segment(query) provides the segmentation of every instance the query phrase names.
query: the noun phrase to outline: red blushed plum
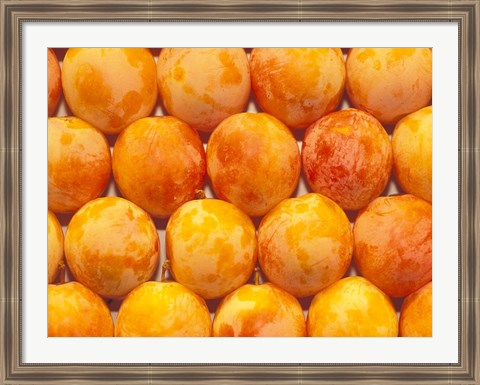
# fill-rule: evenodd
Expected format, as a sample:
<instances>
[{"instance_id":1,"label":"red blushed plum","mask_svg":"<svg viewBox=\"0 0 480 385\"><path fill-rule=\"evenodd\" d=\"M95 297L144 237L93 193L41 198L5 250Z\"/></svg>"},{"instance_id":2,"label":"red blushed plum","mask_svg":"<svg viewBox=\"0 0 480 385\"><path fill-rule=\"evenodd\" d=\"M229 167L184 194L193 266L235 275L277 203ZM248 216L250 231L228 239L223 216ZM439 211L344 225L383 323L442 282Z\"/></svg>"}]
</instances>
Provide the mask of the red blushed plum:
<instances>
[{"instance_id":1,"label":"red blushed plum","mask_svg":"<svg viewBox=\"0 0 480 385\"><path fill-rule=\"evenodd\" d=\"M215 130L210 137L207 147L207 172L212 182L213 188L217 197L232 203L251 216L262 216L282 200L291 196L297 186L301 169L299 148L297 142L289 129L277 119L267 113L240 113L232 116L224 120Z\"/></svg>"},{"instance_id":2,"label":"red blushed plum","mask_svg":"<svg viewBox=\"0 0 480 385\"><path fill-rule=\"evenodd\" d=\"M54 115L61 97L62 90L61 75L61 70L58 59L53 50L49 48L48 51L48 116Z\"/></svg>"},{"instance_id":3,"label":"red blushed plum","mask_svg":"<svg viewBox=\"0 0 480 385\"><path fill-rule=\"evenodd\" d=\"M369 280L387 294L392 297L405 297L432 280L432 207L430 203L412 195L396 195L398 196L378 197L359 213L354 225L354 259L360 274Z\"/></svg>"},{"instance_id":4,"label":"red blushed plum","mask_svg":"<svg viewBox=\"0 0 480 385\"><path fill-rule=\"evenodd\" d=\"M270 283L258 285L246 284L224 298L216 310L213 326L213 335L217 337L301 337L306 336L306 323L301 305L295 297Z\"/></svg>"},{"instance_id":5,"label":"red blushed plum","mask_svg":"<svg viewBox=\"0 0 480 385\"><path fill-rule=\"evenodd\" d=\"M302 150L302 165L306 179L313 191L324 195L333 200L346 210L357 210L364 207L371 201L382 193L390 177L392 166L392 149L391 142L383 126L372 115L356 109L348 109L331 113L316 122L306 130Z\"/></svg>"},{"instance_id":6,"label":"red blushed plum","mask_svg":"<svg viewBox=\"0 0 480 385\"><path fill-rule=\"evenodd\" d=\"M201 188L205 179L206 169L205 151L198 133L187 124L173 117L149 117L138 120L126 128L119 136L114 146L112 162L114 177L117 185L124 196L141 207L155 217L167 217L185 202L195 198L196 190Z\"/></svg>"}]
</instances>

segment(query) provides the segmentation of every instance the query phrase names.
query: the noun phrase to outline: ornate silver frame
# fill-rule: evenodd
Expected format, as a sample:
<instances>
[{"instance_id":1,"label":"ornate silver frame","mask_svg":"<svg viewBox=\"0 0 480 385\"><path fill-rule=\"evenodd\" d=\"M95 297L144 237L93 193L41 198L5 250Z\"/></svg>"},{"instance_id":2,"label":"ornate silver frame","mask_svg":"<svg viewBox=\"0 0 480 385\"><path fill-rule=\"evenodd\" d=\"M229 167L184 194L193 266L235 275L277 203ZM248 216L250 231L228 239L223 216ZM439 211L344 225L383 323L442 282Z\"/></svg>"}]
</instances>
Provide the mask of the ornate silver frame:
<instances>
[{"instance_id":1,"label":"ornate silver frame","mask_svg":"<svg viewBox=\"0 0 480 385\"><path fill-rule=\"evenodd\" d=\"M283 383L324 384L389 383L480 384L480 335L478 326L480 305L479 222L480 199L477 191L479 184L480 142L480 0L407 0L400 2L375 0L365 1L343 0L335 1L311 0L265 0L254 3L244 0L229 2L207 0L175 1L88 1L0 0L1 35L0 62L0 187L0 246L2 250L0 258L0 381L5 384L30 383L102 383L109 384L130 383L166 384L191 382L200 383ZM21 358L22 291L21 286L22 202L22 160L21 29L24 21L60 21L122 20L143 21L287 21L291 22L312 21L427 21L431 22L448 21L459 25L459 149L459 271L459 358L456 364L371 364L331 364L259 365L226 364L220 365L92 364L23 364Z\"/></svg>"}]
</instances>

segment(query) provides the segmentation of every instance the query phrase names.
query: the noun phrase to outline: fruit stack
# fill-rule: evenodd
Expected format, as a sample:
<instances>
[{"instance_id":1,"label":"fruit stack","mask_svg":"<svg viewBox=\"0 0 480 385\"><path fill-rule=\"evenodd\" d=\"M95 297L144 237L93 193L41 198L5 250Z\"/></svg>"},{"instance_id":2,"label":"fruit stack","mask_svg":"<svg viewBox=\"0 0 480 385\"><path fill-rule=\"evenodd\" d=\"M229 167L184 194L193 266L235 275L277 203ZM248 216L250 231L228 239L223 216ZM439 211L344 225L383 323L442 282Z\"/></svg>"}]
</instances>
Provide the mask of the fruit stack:
<instances>
[{"instance_id":1,"label":"fruit stack","mask_svg":"<svg viewBox=\"0 0 480 385\"><path fill-rule=\"evenodd\" d=\"M428 48L161 48L68 48L48 51L48 336L58 336L280 336L284 337L323 336L432 336L432 51Z\"/></svg>"}]
</instances>

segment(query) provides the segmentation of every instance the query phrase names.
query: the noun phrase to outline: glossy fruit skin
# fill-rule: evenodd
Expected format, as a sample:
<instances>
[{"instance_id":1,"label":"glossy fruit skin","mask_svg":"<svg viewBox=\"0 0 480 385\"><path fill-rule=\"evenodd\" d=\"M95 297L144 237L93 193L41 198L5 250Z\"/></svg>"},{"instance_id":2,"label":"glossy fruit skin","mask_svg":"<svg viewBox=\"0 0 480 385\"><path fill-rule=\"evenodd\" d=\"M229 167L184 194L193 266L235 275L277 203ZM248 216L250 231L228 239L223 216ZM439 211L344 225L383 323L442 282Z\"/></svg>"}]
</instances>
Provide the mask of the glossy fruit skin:
<instances>
[{"instance_id":1,"label":"glossy fruit skin","mask_svg":"<svg viewBox=\"0 0 480 385\"><path fill-rule=\"evenodd\" d=\"M383 124L394 124L405 116L430 104L432 93L432 52L430 48L351 48L348 53L346 63L347 80L346 89L350 100L356 108L361 109L373 115Z\"/></svg>"},{"instance_id":2,"label":"glossy fruit skin","mask_svg":"<svg viewBox=\"0 0 480 385\"><path fill-rule=\"evenodd\" d=\"M408 115L402 119L396 124L392 137L394 168L396 179L404 192L415 195L432 203L432 106L428 106Z\"/></svg>"},{"instance_id":3,"label":"glossy fruit skin","mask_svg":"<svg viewBox=\"0 0 480 385\"><path fill-rule=\"evenodd\" d=\"M250 94L250 72L248 59L245 50L241 48L163 48L160 53L157 65L157 75L159 92L164 106L168 113L184 121L199 131L212 132L221 121L234 114L243 112L246 108Z\"/></svg>"},{"instance_id":4,"label":"glossy fruit skin","mask_svg":"<svg viewBox=\"0 0 480 385\"><path fill-rule=\"evenodd\" d=\"M299 181L301 165L298 144L289 129L277 119L267 113L242 113L231 116L223 121L210 136L206 149L207 163L207 173L210 178L216 196L221 199L232 203L249 215L255 217L264 215L279 202L291 196L295 190Z\"/></svg>"},{"instance_id":5,"label":"glossy fruit skin","mask_svg":"<svg viewBox=\"0 0 480 385\"><path fill-rule=\"evenodd\" d=\"M65 55L62 67L62 78L63 92L67 103L74 115L88 122L106 134L117 134L137 119L150 115L156 103L157 98L156 67L154 57L148 49L140 48L69 48Z\"/></svg>"},{"instance_id":6,"label":"glossy fruit skin","mask_svg":"<svg viewBox=\"0 0 480 385\"><path fill-rule=\"evenodd\" d=\"M103 299L85 286L77 282L72 281L59 285L48 285L48 337L113 337L114 329L114 323L109 309Z\"/></svg>"},{"instance_id":7,"label":"glossy fruit skin","mask_svg":"<svg viewBox=\"0 0 480 385\"><path fill-rule=\"evenodd\" d=\"M142 284L132 291L121 304L115 326L115 337L160 337L164 336L177 337L207 337L211 336L212 323L210 313L204 300L190 290L176 282L166 282L150 281Z\"/></svg>"},{"instance_id":8,"label":"glossy fruit skin","mask_svg":"<svg viewBox=\"0 0 480 385\"><path fill-rule=\"evenodd\" d=\"M48 201L49 209L56 213L73 213L88 202L100 196L108 184L111 172L111 156L109 144L105 136L98 130L87 122L72 116L67 117L52 117L48 119Z\"/></svg>"},{"instance_id":9,"label":"glossy fruit skin","mask_svg":"<svg viewBox=\"0 0 480 385\"><path fill-rule=\"evenodd\" d=\"M83 206L72 218L67 228L65 239L65 255L68 266L75 279L103 297L117 299L122 298L137 286L151 278L158 267L160 242L156 227L148 214L134 203L119 197L104 197L92 201Z\"/></svg>"},{"instance_id":10,"label":"glossy fruit skin","mask_svg":"<svg viewBox=\"0 0 480 385\"><path fill-rule=\"evenodd\" d=\"M313 191L327 196L338 204L345 210L358 210L364 207L383 192L389 180L392 167L392 148L390 139L382 125L373 116L358 109L346 109L329 114L316 122L307 129L303 140L302 153L302 166L306 180Z\"/></svg>"},{"instance_id":11,"label":"glossy fruit skin","mask_svg":"<svg viewBox=\"0 0 480 385\"><path fill-rule=\"evenodd\" d=\"M137 204L153 216L165 218L169 216L184 203L195 198L196 190L201 188L204 182L206 173L206 166L205 151L202 142L196 131L185 123L173 117L164 116L162 117L148 117L136 121L126 128L117 138L113 152L112 164L115 181L123 196Z\"/></svg>"},{"instance_id":12,"label":"glossy fruit skin","mask_svg":"<svg viewBox=\"0 0 480 385\"><path fill-rule=\"evenodd\" d=\"M404 299L400 313L400 321L399 325L400 331L400 336L405 337L432 337L432 282L427 283L427 284L411 294Z\"/></svg>"},{"instance_id":13,"label":"glossy fruit skin","mask_svg":"<svg viewBox=\"0 0 480 385\"><path fill-rule=\"evenodd\" d=\"M290 198L283 201L268 213L261 221L258 231L258 258L261 269L267 279L296 297L305 297L317 294L321 290L338 280L345 274L351 262L353 249L353 236L350 223L344 212L335 202L320 194L311 193L297 198Z\"/></svg>"},{"instance_id":14,"label":"glossy fruit skin","mask_svg":"<svg viewBox=\"0 0 480 385\"><path fill-rule=\"evenodd\" d=\"M48 64L48 116L53 116L56 111L61 98L62 92L61 74L61 70L59 62L57 57L54 51L50 48L48 48L48 57L47 55Z\"/></svg>"},{"instance_id":15,"label":"glossy fruit skin","mask_svg":"<svg viewBox=\"0 0 480 385\"><path fill-rule=\"evenodd\" d=\"M170 270L176 281L182 284L206 299L221 298L246 283L251 276L256 262L257 254L257 243L254 224L248 216L232 204L221 200L213 199L201 199L187 202L178 209L169 219L166 229L166 254L170 264Z\"/></svg>"},{"instance_id":16,"label":"glossy fruit skin","mask_svg":"<svg viewBox=\"0 0 480 385\"><path fill-rule=\"evenodd\" d=\"M350 276L340 280L318 293L312 300L307 317L307 328L308 336L317 337L398 337L398 318L394 307L389 297L365 278L358 276Z\"/></svg>"},{"instance_id":17,"label":"glossy fruit skin","mask_svg":"<svg viewBox=\"0 0 480 385\"><path fill-rule=\"evenodd\" d=\"M432 280L432 207L430 203L412 195L411 194L378 197L359 213L354 224L354 261L361 275L368 279L388 295L392 297L405 297Z\"/></svg>"},{"instance_id":18,"label":"glossy fruit skin","mask_svg":"<svg viewBox=\"0 0 480 385\"><path fill-rule=\"evenodd\" d=\"M63 264L64 256L64 236L62 228L57 218L53 212L49 210L48 215L47 229L48 233L48 284L53 283L58 274L59 271Z\"/></svg>"},{"instance_id":19,"label":"glossy fruit skin","mask_svg":"<svg viewBox=\"0 0 480 385\"><path fill-rule=\"evenodd\" d=\"M260 285L246 284L225 297L217 308L213 324L213 335L217 337L304 337L306 333L306 325L302 307L296 298L271 283L265 283Z\"/></svg>"},{"instance_id":20,"label":"glossy fruit skin","mask_svg":"<svg viewBox=\"0 0 480 385\"><path fill-rule=\"evenodd\" d=\"M343 95L346 78L345 63L341 49L337 48L254 48L251 53L251 65L252 89L263 111L275 116L290 128L305 128L318 119L334 110L338 105Z\"/></svg>"}]
</instances>

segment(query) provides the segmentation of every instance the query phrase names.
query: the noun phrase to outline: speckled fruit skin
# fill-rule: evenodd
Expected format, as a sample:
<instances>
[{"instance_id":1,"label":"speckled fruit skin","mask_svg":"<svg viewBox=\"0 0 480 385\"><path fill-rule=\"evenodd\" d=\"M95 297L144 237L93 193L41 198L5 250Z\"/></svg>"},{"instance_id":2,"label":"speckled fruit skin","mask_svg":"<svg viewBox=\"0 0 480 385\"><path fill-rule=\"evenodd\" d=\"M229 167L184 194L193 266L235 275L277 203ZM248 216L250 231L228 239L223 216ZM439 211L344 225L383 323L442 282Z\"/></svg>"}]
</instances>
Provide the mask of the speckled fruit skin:
<instances>
[{"instance_id":1,"label":"speckled fruit skin","mask_svg":"<svg viewBox=\"0 0 480 385\"><path fill-rule=\"evenodd\" d=\"M48 240L48 283L53 283L58 274L60 268L63 264L64 250L64 236L62 228L57 218L53 212L49 210L48 213L47 232Z\"/></svg>"},{"instance_id":2,"label":"speckled fruit skin","mask_svg":"<svg viewBox=\"0 0 480 385\"><path fill-rule=\"evenodd\" d=\"M331 113L316 122L306 130L302 148L302 165L305 177L313 191L328 196L346 210L357 210L365 206L372 200L381 194L389 181L392 167L392 149L391 142L384 128L373 116L358 109L346 109L341 111Z\"/></svg>"},{"instance_id":3,"label":"speckled fruit skin","mask_svg":"<svg viewBox=\"0 0 480 385\"><path fill-rule=\"evenodd\" d=\"M257 242L254 224L248 216L230 203L215 199L203 199L190 201L181 206L169 219L166 229L166 254L171 266L171 271L176 281L184 285L206 299L221 298L246 283L252 274L256 262L257 252Z\"/></svg>"},{"instance_id":4,"label":"speckled fruit skin","mask_svg":"<svg viewBox=\"0 0 480 385\"><path fill-rule=\"evenodd\" d=\"M213 336L218 337L301 337L306 336L306 323L301 305L296 298L270 283L265 283L260 285L246 284L225 297L219 305L216 311L213 323Z\"/></svg>"},{"instance_id":5,"label":"speckled fruit skin","mask_svg":"<svg viewBox=\"0 0 480 385\"><path fill-rule=\"evenodd\" d=\"M305 128L324 115L332 111L338 106L344 91L346 77L345 64L342 52L339 48L254 48L251 53L251 66L252 88L257 99L262 109L276 117L291 128Z\"/></svg>"},{"instance_id":6,"label":"speckled fruit skin","mask_svg":"<svg viewBox=\"0 0 480 385\"><path fill-rule=\"evenodd\" d=\"M360 212L354 224L354 257L355 263L361 275L368 279L388 295L392 297L405 297L432 280L432 207L430 203L407 193L406 195L379 197L369 204L364 210Z\"/></svg>"},{"instance_id":7,"label":"speckled fruit skin","mask_svg":"<svg viewBox=\"0 0 480 385\"><path fill-rule=\"evenodd\" d=\"M74 278L104 298L122 298L137 286L151 278L159 263L159 251L160 243L156 227L148 214L134 203L119 197L104 197L91 201L81 208L72 218L67 228L64 242L66 261Z\"/></svg>"},{"instance_id":8,"label":"speckled fruit skin","mask_svg":"<svg viewBox=\"0 0 480 385\"><path fill-rule=\"evenodd\" d=\"M109 309L102 298L89 289L77 282L72 281L61 285L48 285L48 337L113 337L114 331L114 323Z\"/></svg>"},{"instance_id":9,"label":"speckled fruit skin","mask_svg":"<svg viewBox=\"0 0 480 385\"><path fill-rule=\"evenodd\" d=\"M345 273L350 265L353 249L353 236L350 223L346 215L338 205L328 198L319 194L311 193L300 197L286 199L269 212L260 223L258 231L258 259L262 270L268 280L297 297L304 297L314 295L327 286L340 279Z\"/></svg>"},{"instance_id":10,"label":"speckled fruit skin","mask_svg":"<svg viewBox=\"0 0 480 385\"><path fill-rule=\"evenodd\" d=\"M430 48L353 48L348 53L346 62L347 78L347 94L355 107L369 112L384 124L394 124L403 117L430 104L432 93L432 52Z\"/></svg>"},{"instance_id":11,"label":"speckled fruit skin","mask_svg":"<svg viewBox=\"0 0 480 385\"><path fill-rule=\"evenodd\" d=\"M212 323L210 313L204 300L193 292L177 282L163 282L151 281L142 284L131 292L121 304L115 324L115 337L160 337L164 336L175 337L211 337Z\"/></svg>"},{"instance_id":12,"label":"speckled fruit skin","mask_svg":"<svg viewBox=\"0 0 480 385\"><path fill-rule=\"evenodd\" d=\"M55 53L52 49L48 48L48 59L47 57L48 65L48 116L53 116L57 108L61 97L62 91L61 74L61 70L58 59Z\"/></svg>"},{"instance_id":13,"label":"speckled fruit skin","mask_svg":"<svg viewBox=\"0 0 480 385\"><path fill-rule=\"evenodd\" d=\"M408 115L399 121L395 127L392 137L394 168L396 177L403 191L417 196L432 203L432 106L428 106Z\"/></svg>"},{"instance_id":14,"label":"speckled fruit skin","mask_svg":"<svg viewBox=\"0 0 480 385\"><path fill-rule=\"evenodd\" d=\"M123 196L137 204L155 217L167 217L185 202L194 198L196 189L200 189L204 182L206 171L206 165L205 152L202 141L195 130L185 123L173 117L149 117L138 120L126 128L119 136L115 142L112 161L114 178Z\"/></svg>"},{"instance_id":15,"label":"speckled fruit skin","mask_svg":"<svg viewBox=\"0 0 480 385\"><path fill-rule=\"evenodd\" d=\"M49 208L56 213L73 213L86 203L102 194L108 183L111 171L111 156L109 144L102 133L88 123L75 117L50 117L48 121L48 204Z\"/></svg>"},{"instance_id":16,"label":"speckled fruit skin","mask_svg":"<svg viewBox=\"0 0 480 385\"><path fill-rule=\"evenodd\" d=\"M309 308L307 318L307 330L308 336L319 337L398 337L398 318L394 307L389 297L365 278L358 276L351 276L340 280L323 290L314 297Z\"/></svg>"},{"instance_id":17,"label":"speckled fruit skin","mask_svg":"<svg viewBox=\"0 0 480 385\"><path fill-rule=\"evenodd\" d=\"M400 336L405 337L432 337L432 282L430 282L405 298L403 302L400 314L400 322L399 324Z\"/></svg>"},{"instance_id":18,"label":"speckled fruit skin","mask_svg":"<svg viewBox=\"0 0 480 385\"><path fill-rule=\"evenodd\" d=\"M250 94L250 72L248 58L243 48L163 48L160 53L157 65L157 77L159 90L164 106L168 113L186 122L194 128L201 131L210 132L223 120L229 116L245 110Z\"/></svg>"},{"instance_id":19,"label":"speckled fruit skin","mask_svg":"<svg viewBox=\"0 0 480 385\"><path fill-rule=\"evenodd\" d=\"M107 134L117 134L134 121L147 116L152 112L157 100L156 67L154 57L148 49L138 48L69 48L63 60L62 71L63 92L67 103L74 115L90 123Z\"/></svg>"},{"instance_id":20,"label":"speckled fruit skin","mask_svg":"<svg viewBox=\"0 0 480 385\"><path fill-rule=\"evenodd\" d=\"M297 187L301 169L300 152L295 138L286 126L277 119L267 113L240 113L232 116L224 120L210 136L207 146L207 172L211 180L213 188L217 197L232 203L251 216L262 216L282 200L291 196Z\"/></svg>"}]
</instances>

